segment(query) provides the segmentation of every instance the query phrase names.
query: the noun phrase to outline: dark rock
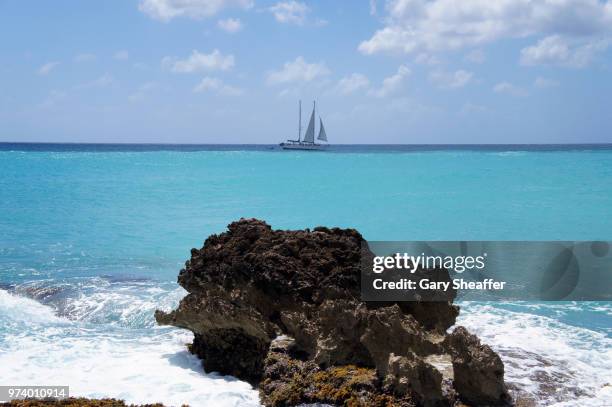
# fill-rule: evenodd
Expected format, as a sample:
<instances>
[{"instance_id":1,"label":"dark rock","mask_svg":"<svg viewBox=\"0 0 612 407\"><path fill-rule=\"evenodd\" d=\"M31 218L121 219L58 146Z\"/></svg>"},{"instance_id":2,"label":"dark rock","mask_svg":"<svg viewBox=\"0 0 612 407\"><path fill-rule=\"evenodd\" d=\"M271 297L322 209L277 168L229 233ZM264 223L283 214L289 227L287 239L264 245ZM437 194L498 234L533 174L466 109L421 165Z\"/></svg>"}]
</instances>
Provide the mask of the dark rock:
<instances>
[{"instance_id":1,"label":"dark rock","mask_svg":"<svg viewBox=\"0 0 612 407\"><path fill-rule=\"evenodd\" d=\"M264 356L268 353L269 342L245 334L241 329L221 329L219 330L212 330L201 335L195 333L191 351L205 361L206 371L214 371L239 377L251 382L259 380L260 373L263 369Z\"/></svg>"},{"instance_id":2,"label":"dark rock","mask_svg":"<svg viewBox=\"0 0 612 407\"><path fill-rule=\"evenodd\" d=\"M177 310L167 313L156 311L155 316L158 323L164 325L172 325L188 329L194 332L194 341L190 348L191 352L207 362L203 366L207 372L215 371L223 374L236 376L254 383L258 381L270 342L271 327L253 308L241 306L232 302L231 297L224 295L215 296L210 290L206 295L189 294L182 300Z\"/></svg>"},{"instance_id":3,"label":"dark rock","mask_svg":"<svg viewBox=\"0 0 612 407\"><path fill-rule=\"evenodd\" d=\"M273 230L264 222L253 219L243 219L228 226L228 232L209 237L201 249L192 249L191 258L179 275L179 283L189 292L176 310L169 313L157 311L155 315L158 323L190 329L195 335L190 351L202 358L205 370L229 374L259 385L263 404L278 406L314 402L351 405L410 406L415 405L436 406L454 404L455 391L449 391L449 378L444 378L425 358L446 352L445 331L454 324L459 308L451 304L455 294L438 302L382 303L366 303L360 300L361 256L373 256L361 235L356 230L319 227L312 230L294 231ZM488 388L481 395L476 388L464 387L469 392L465 400L487 400L496 393ZM458 366L462 369L498 368L497 365L470 363ZM473 374L488 380L487 387L496 374L487 371ZM443 278L449 278L447 270L433 270Z\"/></svg>"},{"instance_id":4,"label":"dark rock","mask_svg":"<svg viewBox=\"0 0 612 407\"><path fill-rule=\"evenodd\" d=\"M444 346L451 355L454 373L454 386L461 400L479 406L508 405L511 401L504 380L504 366L499 356L487 345L483 345L475 335L471 334L463 327L459 326L445 339Z\"/></svg>"}]
</instances>

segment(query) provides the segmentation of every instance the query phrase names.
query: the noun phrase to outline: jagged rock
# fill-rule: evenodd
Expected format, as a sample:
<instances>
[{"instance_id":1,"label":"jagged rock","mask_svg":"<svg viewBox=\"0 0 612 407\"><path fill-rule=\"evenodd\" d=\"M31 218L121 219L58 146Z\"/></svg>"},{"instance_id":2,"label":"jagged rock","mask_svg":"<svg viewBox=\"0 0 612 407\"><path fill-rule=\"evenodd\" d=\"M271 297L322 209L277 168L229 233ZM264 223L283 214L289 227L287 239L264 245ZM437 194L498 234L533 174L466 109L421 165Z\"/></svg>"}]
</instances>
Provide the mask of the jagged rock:
<instances>
[{"instance_id":1,"label":"jagged rock","mask_svg":"<svg viewBox=\"0 0 612 407\"><path fill-rule=\"evenodd\" d=\"M293 405L309 402L355 405L407 406L418 405L434 406L454 404L454 392L448 390L451 378L443 377L426 359L453 349L463 349L460 344L453 348L444 338L446 330L454 324L459 308L451 304L455 293L439 302L367 303L361 301L360 284L361 258L373 255L357 230L319 227L312 230L294 231L273 230L264 222L253 219L242 219L229 225L227 232L210 236L201 249L192 249L191 258L179 275L179 282L189 293L171 313L156 311L157 322L189 329L195 334L190 350L203 359L204 370L233 375L259 385L262 402L267 405ZM488 388L481 395L477 388L455 385L456 390L463 388L469 393L463 400L487 400L496 394ZM498 369L498 365L458 364L458 369ZM497 374L487 371L473 374L490 381ZM446 269L432 270L443 278L449 278ZM292 339L273 340L279 336Z\"/></svg>"},{"instance_id":2,"label":"jagged rock","mask_svg":"<svg viewBox=\"0 0 612 407\"><path fill-rule=\"evenodd\" d=\"M190 348L191 352L197 355L206 362L204 366L207 372L216 371L221 373L235 376L251 382L257 382L263 367L263 362L271 340L270 336L271 328L258 312L251 308L232 303L231 298L225 295L215 295L210 291L203 295L197 294L188 294L181 302L177 310L167 314L160 311L155 311L155 318L160 325L172 325L188 329L194 332L194 341Z\"/></svg>"},{"instance_id":3,"label":"jagged rock","mask_svg":"<svg viewBox=\"0 0 612 407\"><path fill-rule=\"evenodd\" d=\"M409 353L415 353L423 357L440 351L440 347L427 338L426 332L413 316L402 312L399 305L395 304L390 306L373 310L367 314L367 324L360 339L372 357L379 373L383 378L387 372L390 353L405 355Z\"/></svg>"},{"instance_id":4,"label":"jagged rock","mask_svg":"<svg viewBox=\"0 0 612 407\"><path fill-rule=\"evenodd\" d=\"M431 407L448 405L449 400L445 400L442 390L442 375L436 368L420 359L413 352L408 352L403 356L397 356L391 353L388 362L387 374L385 378L385 384L396 393L401 395L410 394L422 405Z\"/></svg>"},{"instance_id":5,"label":"jagged rock","mask_svg":"<svg viewBox=\"0 0 612 407\"><path fill-rule=\"evenodd\" d=\"M462 401L480 406L508 405L511 401L503 379L504 375L504 366L499 356L487 345L483 345L475 335L471 334L463 327L459 326L445 339L444 345L452 356L452 362L454 373L454 386Z\"/></svg>"}]
</instances>

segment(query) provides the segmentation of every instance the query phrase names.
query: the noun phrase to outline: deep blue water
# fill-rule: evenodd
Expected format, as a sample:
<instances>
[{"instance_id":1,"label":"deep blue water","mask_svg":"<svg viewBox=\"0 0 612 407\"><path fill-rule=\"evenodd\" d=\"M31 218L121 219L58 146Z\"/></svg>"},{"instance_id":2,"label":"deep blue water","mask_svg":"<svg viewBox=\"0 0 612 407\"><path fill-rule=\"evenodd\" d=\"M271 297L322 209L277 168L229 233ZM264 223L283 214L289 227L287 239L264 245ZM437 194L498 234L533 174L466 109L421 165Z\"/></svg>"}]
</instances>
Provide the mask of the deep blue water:
<instances>
[{"instance_id":1,"label":"deep blue water","mask_svg":"<svg viewBox=\"0 0 612 407\"><path fill-rule=\"evenodd\" d=\"M136 152L159 151L181 151L185 152L196 151L273 151L291 153L284 151L276 144L158 144L152 143L148 144L86 143L35 143L13 142L0 142L0 151L38 151L59 152L63 151L102 152ZM559 151L585 151L612 150L612 143L605 143L601 144L400 144L372 144L330 145L323 152L340 153L365 153L369 152L388 153L431 151L530 151L534 152Z\"/></svg>"},{"instance_id":2,"label":"deep blue water","mask_svg":"<svg viewBox=\"0 0 612 407\"><path fill-rule=\"evenodd\" d=\"M242 405L255 402L256 394L244 383L203 375L197 362L183 348L190 335L178 330L155 327L152 315L155 308L171 308L184 294L174 281L191 248L200 246L209 234L222 232L228 223L241 217L260 217L276 228L302 228L320 225L355 227L369 240L612 240L612 145L484 146L331 146L328 152L283 152L275 146L55 144L0 143L0 378L7 380L53 381L71 385L74 392L85 395L110 395L136 402L163 401L170 403ZM609 303L517 303L513 304L463 304L460 320L503 355L509 381L546 405L575 402L577 387L583 391L581 405L594 405L607 398L612 367L612 308ZM558 388L547 392L541 378L547 373ZM96 380L77 372L89 372Z\"/></svg>"}]
</instances>

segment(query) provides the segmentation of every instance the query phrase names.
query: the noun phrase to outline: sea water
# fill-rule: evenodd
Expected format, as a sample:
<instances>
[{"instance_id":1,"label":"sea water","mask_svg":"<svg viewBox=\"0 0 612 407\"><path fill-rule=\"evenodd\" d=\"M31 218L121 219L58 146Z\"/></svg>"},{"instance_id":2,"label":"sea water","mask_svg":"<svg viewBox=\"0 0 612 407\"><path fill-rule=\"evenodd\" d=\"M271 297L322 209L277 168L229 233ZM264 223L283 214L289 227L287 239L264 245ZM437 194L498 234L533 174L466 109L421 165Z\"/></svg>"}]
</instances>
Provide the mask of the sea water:
<instances>
[{"instance_id":1,"label":"sea water","mask_svg":"<svg viewBox=\"0 0 612 407\"><path fill-rule=\"evenodd\" d=\"M200 361L185 350L192 336L185 330L155 326L154 309L171 310L186 293L176 283L177 274L193 247L201 247L207 235L223 232L227 224L241 217L257 217L280 229L311 228L318 225L352 227L371 240L612 240L612 148L605 146L343 146L324 152L283 152L271 146L163 146L0 144L0 385L69 385L72 396L123 398L129 402L229 406L258 405L257 391L247 384L230 377L204 373ZM542 405L599 406L612 399L612 306L608 303L463 303L459 321L499 352L506 366L506 378L516 394Z\"/></svg>"}]
</instances>

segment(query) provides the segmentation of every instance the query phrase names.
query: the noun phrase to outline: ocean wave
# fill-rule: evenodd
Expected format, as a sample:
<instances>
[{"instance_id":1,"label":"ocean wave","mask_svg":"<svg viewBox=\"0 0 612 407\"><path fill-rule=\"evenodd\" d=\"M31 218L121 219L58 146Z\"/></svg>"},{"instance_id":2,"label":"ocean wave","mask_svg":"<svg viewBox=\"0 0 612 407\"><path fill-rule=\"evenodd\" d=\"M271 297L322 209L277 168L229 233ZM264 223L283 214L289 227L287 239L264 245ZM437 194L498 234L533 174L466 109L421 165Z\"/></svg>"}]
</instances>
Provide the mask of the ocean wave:
<instances>
[{"instance_id":1,"label":"ocean wave","mask_svg":"<svg viewBox=\"0 0 612 407\"><path fill-rule=\"evenodd\" d=\"M150 280L125 276L105 276L101 277L66 279L61 281L49 280L41 280L24 283L14 287L13 292L34 299L50 307L57 315L73 321L78 321L95 324L103 324L134 328L151 328L156 326L153 314L156 309L169 310L175 307L187 291L173 283Z\"/></svg>"},{"instance_id":2,"label":"ocean wave","mask_svg":"<svg viewBox=\"0 0 612 407\"><path fill-rule=\"evenodd\" d=\"M187 352L186 345L192 341L192 333L175 328L141 329L126 328L117 324L93 324L86 321L92 316L89 300L80 309L86 310L77 321L57 316L54 309L35 300L0 290L0 376L4 382L28 385L68 385L72 396L93 397L113 397L125 400L129 403L147 403L162 402L169 406L191 405L195 406L212 405L226 407L259 406L258 393L249 384L230 377L204 373L200 359ZM104 307L94 313L104 311Z\"/></svg>"},{"instance_id":3,"label":"ocean wave","mask_svg":"<svg viewBox=\"0 0 612 407\"><path fill-rule=\"evenodd\" d=\"M514 390L514 396L533 401L538 405L547 406L602 406L612 398L612 340L606 334L566 324L552 318L527 312L510 311L498 305L485 305L473 303L462 304L461 314L456 323L467 327L500 354L506 368L505 378ZM547 307L541 303L538 307Z\"/></svg>"},{"instance_id":4,"label":"ocean wave","mask_svg":"<svg viewBox=\"0 0 612 407\"><path fill-rule=\"evenodd\" d=\"M48 322L64 322L63 318L59 318L53 310L32 299L13 295L4 289L0 289L0 320L6 324L10 321L18 321L27 323Z\"/></svg>"}]
</instances>

